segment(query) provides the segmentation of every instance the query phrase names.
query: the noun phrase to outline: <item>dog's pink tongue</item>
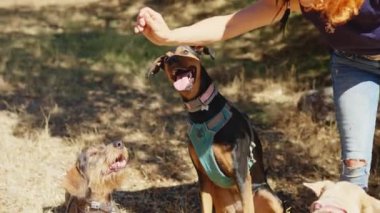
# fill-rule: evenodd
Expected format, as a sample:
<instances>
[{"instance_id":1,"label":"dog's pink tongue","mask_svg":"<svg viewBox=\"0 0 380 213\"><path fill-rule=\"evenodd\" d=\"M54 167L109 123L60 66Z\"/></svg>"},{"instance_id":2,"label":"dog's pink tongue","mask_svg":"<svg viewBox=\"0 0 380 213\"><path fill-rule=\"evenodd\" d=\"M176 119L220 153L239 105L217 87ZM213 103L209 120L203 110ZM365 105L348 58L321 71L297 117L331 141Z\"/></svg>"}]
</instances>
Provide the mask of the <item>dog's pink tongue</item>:
<instances>
[{"instance_id":1,"label":"dog's pink tongue","mask_svg":"<svg viewBox=\"0 0 380 213\"><path fill-rule=\"evenodd\" d=\"M173 84L176 90L179 91L186 91L191 90L193 85L194 79L187 76L184 76L184 77L177 79Z\"/></svg>"},{"instance_id":2,"label":"dog's pink tongue","mask_svg":"<svg viewBox=\"0 0 380 213\"><path fill-rule=\"evenodd\" d=\"M109 171L108 173L114 172L124 168L126 167L127 161L125 160L121 161L119 161L114 163L109 167Z\"/></svg>"}]
</instances>

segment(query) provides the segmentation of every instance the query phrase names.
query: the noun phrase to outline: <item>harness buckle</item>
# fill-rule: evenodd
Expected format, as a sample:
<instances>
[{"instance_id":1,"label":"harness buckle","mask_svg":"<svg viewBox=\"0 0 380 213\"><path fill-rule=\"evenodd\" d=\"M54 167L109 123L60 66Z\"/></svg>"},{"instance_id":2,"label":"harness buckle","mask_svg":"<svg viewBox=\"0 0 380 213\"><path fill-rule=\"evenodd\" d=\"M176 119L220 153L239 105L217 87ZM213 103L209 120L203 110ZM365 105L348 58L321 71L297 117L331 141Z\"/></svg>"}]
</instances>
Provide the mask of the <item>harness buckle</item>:
<instances>
[{"instance_id":1,"label":"harness buckle","mask_svg":"<svg viewBox=\"0 0 380 213\"><path fill-rule=\"evenodd\" d=\"M91 209L99 210L101 207L101 203L95 201L91 201L90 204Z\"/></svg>"}]
</instances>

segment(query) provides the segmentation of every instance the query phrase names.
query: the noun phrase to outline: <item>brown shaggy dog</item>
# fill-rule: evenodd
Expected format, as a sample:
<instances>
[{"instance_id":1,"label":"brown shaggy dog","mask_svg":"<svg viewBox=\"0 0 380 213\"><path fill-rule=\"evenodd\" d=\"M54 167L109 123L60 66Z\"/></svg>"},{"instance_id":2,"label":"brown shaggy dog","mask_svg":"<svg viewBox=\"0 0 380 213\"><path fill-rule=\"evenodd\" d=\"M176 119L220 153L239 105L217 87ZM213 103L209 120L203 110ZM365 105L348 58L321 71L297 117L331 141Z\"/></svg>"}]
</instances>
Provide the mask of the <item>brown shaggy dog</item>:
<instances>
[{"instance_id":1,"label":"brown shaggy dog","mask_svg":"<svg viewBox=\"0 0 380 213\"><path fill-rule=\"evenodd\" d=\"M99 145L86 148L82 150L75 164L67 173L62 184L66 190L66 213L91 212L114 212L115 210L112 205L112 201L111 194L113 190L121 186L123 180L128 159L128 153L126 148L122 142L118 141L105 145Z\"/></svg>"}]
</instances>

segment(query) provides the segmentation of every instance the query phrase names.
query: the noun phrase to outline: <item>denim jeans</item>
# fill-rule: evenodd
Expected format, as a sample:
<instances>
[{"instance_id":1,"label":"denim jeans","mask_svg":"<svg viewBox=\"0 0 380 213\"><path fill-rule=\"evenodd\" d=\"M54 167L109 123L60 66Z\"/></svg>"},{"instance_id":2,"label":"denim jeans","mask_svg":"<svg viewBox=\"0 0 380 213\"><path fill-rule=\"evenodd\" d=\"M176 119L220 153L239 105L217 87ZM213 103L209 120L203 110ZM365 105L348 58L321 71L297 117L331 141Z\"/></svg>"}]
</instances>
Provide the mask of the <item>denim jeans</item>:
<instances>
[{"instance_id":1,"label":"denim jeans","mask_svg":"<svg viewBox=\"0 0 380 213\"><path fill-rule=\"evenodd\" d=\"M366 167L351 168L342 163L342 167L341 180L345 180L356 184L364 188L368 188L368 182L370 170L373 143L379 96L380 74L380 62L367 60L353 55L343 55L334 51L331 60L331 71L333 84L334 98L336 109L336 113L337 123L340 135L341 147L341 154L342 160L353 159L366 161Z\"/></svg>"}]
</instances>

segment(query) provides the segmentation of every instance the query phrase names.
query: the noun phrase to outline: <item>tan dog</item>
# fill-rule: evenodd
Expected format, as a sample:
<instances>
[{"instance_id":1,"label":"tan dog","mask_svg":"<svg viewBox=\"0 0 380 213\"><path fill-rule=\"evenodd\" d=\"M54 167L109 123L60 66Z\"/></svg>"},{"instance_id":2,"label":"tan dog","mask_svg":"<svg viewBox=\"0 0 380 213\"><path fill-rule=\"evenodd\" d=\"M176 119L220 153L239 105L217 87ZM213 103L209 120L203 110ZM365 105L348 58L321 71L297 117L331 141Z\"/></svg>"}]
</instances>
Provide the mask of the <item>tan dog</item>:
<instances>
[{"instance_id":1,"label":"tan dog","mask_svg":"<svg viewBox=\"0 0 380 213\"><path fill-rule=\"evenodd\" d=\"M310 212L315 213L376 213L380 212L380 201L370 196L360 187L354 184L345 181L335 182L325 180L313 183L304 183L304 185L314 191L318 198L310 207Z\"/></svg>"},{"instance_id":2,"label":"tan dog","mask_svg":"<svg viewBox=\"0 0 380 213\"><path fill-rule=\"evenodd\" d=\"M249 119L221 95L217 90L202 64L199 56L203 54L212 56L212 52L206 47L198 47L180 46L175 49L156 59L152 67L146 75L151 76L163 70L171 84L181 97L188 112L189 123L191 127L188 133L191 142L188 147L190 156L197 172L200 186L201 208L203 213L220 212L241 212L250 213L255 212L272 213L283 212L281 202L271 190L267 182L263 161L263 156L261 144L257 134L250 123Z\"/></svg>"},{"instance_id":3,"label":"tan dog","mask_svg":"<svg viewBox=\"0 0 380 213\"><path fill-rule=\"evenodd\" d=\"M112 205L112 201L111 194L115 189L120 187L125 175L125 169L128 159L128 153L126 148L122 142L118 141L105 145L98 145L83 149L78 158L75 165L67 173L62 184L66 190L66 213L93 212L116 212Z\"/></svg>"}]
</instances>

